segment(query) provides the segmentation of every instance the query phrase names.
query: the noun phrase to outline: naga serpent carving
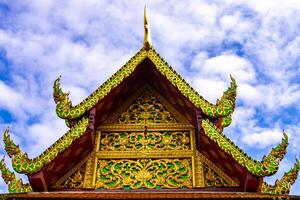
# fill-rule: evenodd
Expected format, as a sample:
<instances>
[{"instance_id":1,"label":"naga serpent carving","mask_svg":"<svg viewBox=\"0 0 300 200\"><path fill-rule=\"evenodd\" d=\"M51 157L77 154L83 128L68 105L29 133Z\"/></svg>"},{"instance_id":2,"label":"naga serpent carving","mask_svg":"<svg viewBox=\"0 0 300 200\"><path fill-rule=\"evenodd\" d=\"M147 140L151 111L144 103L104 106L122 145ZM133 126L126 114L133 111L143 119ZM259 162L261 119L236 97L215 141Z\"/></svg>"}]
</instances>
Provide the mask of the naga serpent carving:
<instances>
[{"instance_id":1,"label":"naga serpent carving","mask_svg":"<svg viewBox=\"0 0 300 200\"><path fill-rule=\"evenodd\" d=\"M37 172L44 166L52 161L60 153L67 149L74 141L82 136L86 132L88 125L88 118L84 118L80 121L65 134L56 142L39 156L33 159L29 159L27 154L21 151L20 147L13 142L10 137L8 128L4 131L3 140L5 145L5 149L7 153L12 159L12 165L14 170L19 173L26 174L31 174Z\"/></svg>"},{"instance_id":2,"label":"naga serpent carving","mask_svg":"<svg viewBox=\"0 0 300 200\"><path fill-rule=\"evenodd\" d=\"M234 158L239 164L248 169L249 172L255 175L262 177L266 176L270 176L276 173L278 169L278 165L285 155L288 144L288 136L283 132L283 138L281 143L274 148L272 150L267 156L264 156L261 162L253 160L252 158L245 153L238 147L231 142L215 125L208 120L202 120L202 126L206 135L212 140L217 143L219 147Z\"/></svg>"},{"instance_id":3,"label":"naga serpent carving","mask_svg":"<svg viewBox=\"0 0 300 200\"><path fill-rule=\"evenodd\" d=\"M293 185L296 180L298 176L298 173L300 169L300 161L297 157L296 160L296 161L293 167L280 178L281 179L276 180L275 185L271 185L266 183L266 182L263 183L261 191L262 193L275 194L289 194L291 186Z\"/></svg>"},{"instance_id":4,"label":"naga serpent carving","mask_svg":"<svg viewBox=\"0 0 300 200\"><path fill-rule=\"evenodd\" d=\"M29 183L24 184L22 180L22 179L16 177L15 173L13 172L8 169L4 162L4 158L2 158L2 159L0 162L0 169L2 177L4 181L8 186L8 189L10 193L23 193L32 192L32 189Z\"/></svg>"}]
</instances>

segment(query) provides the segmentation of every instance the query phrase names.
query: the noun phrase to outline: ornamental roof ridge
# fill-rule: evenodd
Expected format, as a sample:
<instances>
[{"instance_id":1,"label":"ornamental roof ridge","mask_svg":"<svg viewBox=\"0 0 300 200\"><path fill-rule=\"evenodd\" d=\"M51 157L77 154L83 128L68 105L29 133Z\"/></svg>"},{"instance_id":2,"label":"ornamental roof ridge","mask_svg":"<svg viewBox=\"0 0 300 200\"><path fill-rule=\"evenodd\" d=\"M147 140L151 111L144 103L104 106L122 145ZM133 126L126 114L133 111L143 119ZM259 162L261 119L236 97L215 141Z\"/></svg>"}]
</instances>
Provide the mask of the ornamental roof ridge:
<instances>
[{"instance_id":1,"label":"ornamental roof ridge","mask_svg":"<svg viewBox=\"0 0 300 200\"><path fill-rule=\"evenodd\" d=\"M261 190L262 193L275 194L289 194L290 192L291 186L294 184L298 177L298 175L300 168L300 161L296 156L294 165L289 171L285 172L283 176L275 181L275 184L272 185L265 182L263 182Z\"/></svg>"},{"instance_id":2,"label":"ornamental roof ridge","mask_svg":"<svg viewBox=\"0 0 300 200\"><path fill-rule=\"evenodd\" d=\"M151 60L157 70L188 99L207 116L217 119L217 118L226 119L226 123L222 123L224 127L230 125L231 119L231 115L235 109L236 95L236 90L237 86L234 78L230 77L231 79L230 87L226 90L220 100L215 104L210 103L205 99L194 89L159 55L152 46L148 51L143 48L139 51L124 65L114 74L108 79L89 96L80 103L72 107L72 103L69 98L69 93L64 93L61 88L60 83L60 77L55 80L53 88L54 88L53 96L56 104L56 113L60 118L72 120L80 117L94 106L102 99L109 94L110 91L115 88L126 78L130 76L135 69L143 60L147 58Z\"/></svg>"},{"instance_id":3,"label":"ornamental roof ridge","mask_svg":"<svg viewBox=\"0 0 300 200\"><path fill-rule=\"evenodd\" d=\"M227 153L242 166L248 170L252 174L261 177L270 176L275 174L278 170L280 162L285 156L288 144L288 138L287 134L283 131L283 137L281 143L274 147L268 155L263 157L262 161L256 161L241 149L232 141L226 136L227 135L222 134L221 130L208 120L202 120L202 126L204 130L205 135L209 137L213 141L224 151Z\"/></svg>"},{"instance_id":4,"label":"ornamental roof ridge","mask_svg":"<svg viewBox=\"0 0 300 200\"><path fill-rule=\"evenodd\" d=\"M33 174L41 170L44 166L48 164L53 160L61 153L73 144L74 141L80 137L85 134L88 127L89 122L88 118L84 117L77 123L73 127L42 153L36 157L32 159L28 159L28 155L21 150L18 145L15 144L10 137L9 132L8 134L8 129L5 130L3 138L5 149L10 158L12 158L12 165L14 170L19 173L24 174Z\"/></svg>"},{"instance_id":5,"label":"ornamental roof ridge","mask_svg":"<svg viewBox=\"0 0 300 200\"><path fill-rule=\"evenodd\" d=\"M64 93L60 86L60 76L54 83L54 89L53 94L56 105L56 112L59 117L66 120L66 123L69 127L69 121L80 117L94 106L103 98L108 95L109 92L116 87L135 70L135 69L144 59L149 58L154 64L157 70L176 87L178 88L180 92L192 102L197 108L201 109L203 113L212 118L221 118L221 127L226 127L230 125L231 121L231 116L235 108L236 94L236 85L235 81L231 76L231 84L227 91L225 91L220 101L217 101L216 105L212 104L205 99L184 80L155 50L152 45L149 21L148 20L147 6L145 4L144 13L144 29L145 33L144 38L144 43L142 48L114 74L108 79L90 95L80 103L74 106L69 98L69 93Z\"/></svg>"}]
</instances>

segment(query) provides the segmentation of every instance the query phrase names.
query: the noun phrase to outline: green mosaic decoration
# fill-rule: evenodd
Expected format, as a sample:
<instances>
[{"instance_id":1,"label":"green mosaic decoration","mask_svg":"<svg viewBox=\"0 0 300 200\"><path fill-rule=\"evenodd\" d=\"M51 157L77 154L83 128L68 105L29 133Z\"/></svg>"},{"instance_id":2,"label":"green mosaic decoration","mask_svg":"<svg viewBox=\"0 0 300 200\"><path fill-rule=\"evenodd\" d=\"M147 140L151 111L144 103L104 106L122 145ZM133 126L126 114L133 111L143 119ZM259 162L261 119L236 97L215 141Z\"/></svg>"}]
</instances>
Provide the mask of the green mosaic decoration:
<instances>
[{"instance_id":1,"label":"green mosaic decoration","mask_svg":"<svg viewBox=\"0 0 300 200\"><path fill-rule=\"evenodd\" d=\"M10 138L9 131L8 129L4 132L3 141L4 139L5 149L8 154L12 159L12 165L14 170L19 173L26 174L32 174L38 172L41 168L49 163L57 157L57 155L61 153L69 147L75 140L80 138L86 131L88 126L88 118L84 118L80 121L58 140L51 146L47 149L39 156L33 159L29 159L27 154L21 151L18 145L14 144L14 142Z\"/></svg>"},{"instance_id":2,"label":"green mosaic decoration","mask_svg":"<svg viewBox=\"0 0 300 200\"><path fill-rule=\"evenodd\" d=\"M9 193L23 193L32 192L32 188L29 183L24 184L22 180L22 179L16 177L15 173L9 170L6 165L4 161L4 158L2 158L2 160L0 162L0 169L2 177L4 181L8 186Z\"/></svg>"},{"instance_id":3,"label":"green mosaic decoration","mask_svg":"<svg viewBox=\"0 0 300 200\"><path fill-rule=\"evenodd\" d=\"M160 56L154 49L150 49L148 55L148 56L158 69L173 85L178 88L181 93L185 96L197 107L201 109L203 113L209 116L214 118L225 117L233 113L235 106L236 94L236 90L237 86L235 81L231 76L231 83L229 88L224 93L220 100L214 105L210 103L206 100L200 95L178 74L174 70L174 69L169 66L167 62L163 60Z\"/></svg>"},{"instance_id":4,"label":"green mosaic decoration","mask_svg":"<svg viewBox=\"0 0 300 200\"><path fill-rule=\"evenodd\" d=\"M55 81L54 86L54 90L53 94L55 103L57 104L56 109L57 114L60 118L67 119L74 119L79 117L83 115L86 111L90 109L99 101L107 95L110 91L121 83L123 79L127 77L133 72L135 68L141 61L145 59L147 55L147 51L142 49L134 56L122 67L118 71L87 98L76 106L72 106L72 104L69 98L69 93L64 93L60 86L60 77Z\"/></svg>"},{"instance_id":5,"label":"green mosaic decoration","mask_svg":"<svg viewBox=\"0 0 300 200\"><path fill-rule=\"evenodd\" d=\"M190 137L190 131L156 131L138 132L134 132L128 131L130 132L121 131L123 132L107 132L109 133L101 132L100 150L103 151L145 151L158 150L191 150Z\"/></svg>"},{"instance_id":6,"label":"green mosaic decoration","mask_svg":"<svg viewBox=\"0 0 300 200\"><path fill-rule=\"evenodd\" d=\"M222 117L221 120L221 126L223 127L227 127L231 124L232 120L232 114L229 115L225 117Z\"/></svg>"},{"instance_id":7,"label":"green mosaic decoration","mask_svg":"<svg viewBox=\"0 0 300 200\"><path fill-rule=\"evenodd\" d=\"M133 57L110 78L94 92L82 102L75 106L73 106L69 98L69 93L64 93L61 88L60 83L60 77L54 82L54 92L53 94L56 105L57 103L56 110L57 114L60 118L67 119L74 119L79 117L94 106L112 90L116 87L127 77L133 72L139 63L147 57L153 62L160 73L164 76L186 97L197 107L202 110L204 114L213 118L222 118L222 125L227 126L231 123L231 115L234 111L236 99L236 90L237 86L235 81L231 76L231 83L229 88L224 93L221 99L214 105L210 103L197 93L180 75L176 73L174 69L168 65L152 47L149 51L142 49Z\"/></svg>"},{"instance_id":8,"label":"green mosaic decoration","mask_svg":"<svg viewBox=\"0 0 300 200\"><path fill-rule=\"evenodd\" d=\"M9 156L10 158L16 154L20 154L21 152L20 147L19 149L19 145L14 144L14 143L11 139L10 141L10 137L8 133L9 133L9 128L6 128L6 129L3 135L4 135L3 138L5 142L6 140L5 146L5 150Z\"/></svg>"},{"instance_id":9,"label":"green mosaic decoration","mask_svg":"<svg viewBox=\"0 0 300 200\"><path fill-rule=\"evenodd\" d=\"M262 193L273 194L289 194L291 186L293 185L296 180L298 176L298 173L300 169L300 160L298 159L296 159L296 163L294 165L289 171L284 174L284 176L277 180L276 179L275 185L271 185L266 183L266 182L263 183L261 191Z\"/></svg>"},{"instance_id":10,"label":"green mosaic decoration","mask_svg":"<svg viewBox=\"0 0 300 200\"><path fill-rule=\"evenodd\" d=\"M254 160L244 152L238 147L219 130L213 123L208 120L202 120L202 126L206 135L212 140L217 143L219 147L231 156L241 165L246 168L251 173L257 176L263 177L266 176L270 176L276 173L278 169L278 165L285 155L286 153L286 149L288 145L288 137L284 132L283 134L284 136L281 143L277 146L266 156L264 156L261 162Z\"/></svg>"}]
</instances>

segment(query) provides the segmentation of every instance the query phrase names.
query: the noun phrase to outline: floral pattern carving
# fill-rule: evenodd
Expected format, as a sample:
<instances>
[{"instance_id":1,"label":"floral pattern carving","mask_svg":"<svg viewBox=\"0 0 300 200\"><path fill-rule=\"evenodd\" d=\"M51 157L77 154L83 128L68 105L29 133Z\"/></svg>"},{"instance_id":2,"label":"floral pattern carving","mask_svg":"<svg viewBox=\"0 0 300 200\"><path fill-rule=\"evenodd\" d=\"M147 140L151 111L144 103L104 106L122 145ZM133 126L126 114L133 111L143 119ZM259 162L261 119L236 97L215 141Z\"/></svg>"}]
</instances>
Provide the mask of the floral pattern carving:
<instances>
[{"instance_id":1,"label":"floral pattern carving","mask_svg":"<svg viewBox=\"0 0 300 200\"><path fill-rule=\"evenodd\" d=\"M146 90L141 96L137 98L135 102L124 112L121 115L117 120L117 123L122 124L136 124L145 123L143 124L150 123L172 123L176 122L175 118L171 115L169 111L167 111L164 107L150 91Z\"/></svg>"},{"instance_id":2,"label":"floral pattern carving","mask_svg":"<svg viewBox=\"0 0 300 200\"><path fill-rule=\"evenodd\" d=\"M163 131L157 132L153 131L151 132L118 132L102 133L101 138L100 146L100 150L109 151L118 151L131 150L135 151L150 150L187 150L191 149L190 144L190 131Z\"/></svg>"},{"instance_id":3,"label":"floral pattern carving","mask_svg":"<svg viewBox=\"0 0 300 200\"><path fill-rule=\"evenodd\" d=\"M204 168L205 182L205 186L208 187L228 187L229 185L223 178L210 168L205 164L204 163L203 170Z\"/></svg>"},{"instance_id":4,"label":"floral pattern carving","mask_svg":"<svg viewBox=\"0 0 300 200\"><path fill-rule=\"evenodd\" d=\"M172 188L192 188L192 168L191 159L139 159L135 160L123 159L118 160L99 160L96 178L96 188L115 189L141 189L145 188L149 189Z\"/></svg>"},{"instance_id":5,"label":"floral pattern carving","mask_svg":"<svg viewBox=\"0 0 300 200\"><path fill-rule=\"evenodd\" d=\"M80 170L78 170L69 177L68 177L66 181L64 182L62 187L65 188L82 188L83 186L84 175L85 169L85 164L78 169Z\"/></svg>"}]
</instances>

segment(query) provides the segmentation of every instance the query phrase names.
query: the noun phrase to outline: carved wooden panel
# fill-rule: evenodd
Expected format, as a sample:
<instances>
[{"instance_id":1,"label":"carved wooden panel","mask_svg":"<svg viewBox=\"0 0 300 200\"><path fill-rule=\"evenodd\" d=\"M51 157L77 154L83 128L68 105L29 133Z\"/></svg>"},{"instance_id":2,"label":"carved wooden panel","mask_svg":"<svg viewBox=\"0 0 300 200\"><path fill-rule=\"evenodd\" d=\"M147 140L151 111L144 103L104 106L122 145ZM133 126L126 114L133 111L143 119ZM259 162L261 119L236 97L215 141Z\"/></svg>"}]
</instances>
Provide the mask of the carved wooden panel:
<instances>
[{"instance_id":1,"label":"carved wooden panel","mask_svg":"<svg viewBox=\"0 0 300 200\"><path fill-rule=\"evenodd\" d=\"M191 188L193 184L192 181L192 167L191 159L121 159L119 160L99 160L98 162L96 180L96 188L115 189L145 189L178 188Z\"/></svg>"},{"instance_id":2,"label":"carved wooden panel","mask_svg":"<svg viewBox=\"0 0 300 200\"><path fill-rule=\"evenodd\" d=\"M52 187L53 188L76 189L74 188L79 189L84 187L84 180L86 168L86 162L88 158L85 158L67 173L56 182Z\"/></svg>"},{"instance_id":3,"label":"carved wooden panel","mask_svg":"<svg viewBox=\"0 0 300 200\"><path fill-rule=\"evenodd\" d=\"M67 180L63 183L62 184L62 188L83 188L83 184L85 169L85 165L84 165L80 167L77 171L67 178Z\"/></svg>"},{"instance_id":4,"label":"carved wooden panel","mask_svg":"<svg viewBox=\"0 0 300 200\"><path fill-rule=\"evenodd\" d=\"M149 90L145 90L126 110L126 111L121 114L116 121L116 123L121 124L134 124L145 123L143 124L150 123L173 123L177 122L175 118L172 116L170 112L165 109L165 108L158 100Z\"/></svg>"},{"instance_id":5,"label":"carved wooden panel","mask_svg":"<svg viewBox=\"0 0 300 200\"><path fill-rule=\"evenodd\" d=\"M171 104L152 88L146 86L124 102L123 106L119 108L108 118L106 122L98 127L95 136L95 143L94 150L85 161L85 163L75 168L59 181L58 187L63 188L84 188L107 189L123 189L127 190L142 189L187 188L224 187L237 187L238 183L235 182L201 154L196 149L194 127L176 111Z\"/></svg>"},{"instance_id":6,"label":"carved wooden panel","mask_svg":"<svg viewBox=\"0 0 300 200\"><path fill-rule=\"evenodd\" d=\"M123 151L130 150L128 151L157 150L191 150L190 135L189 131L145 131L139 131L141 132L135 131L134 132L128 131L123 131L121 132L102 132L101 134L100 151Z\"/></svg>"}]
</instances>

